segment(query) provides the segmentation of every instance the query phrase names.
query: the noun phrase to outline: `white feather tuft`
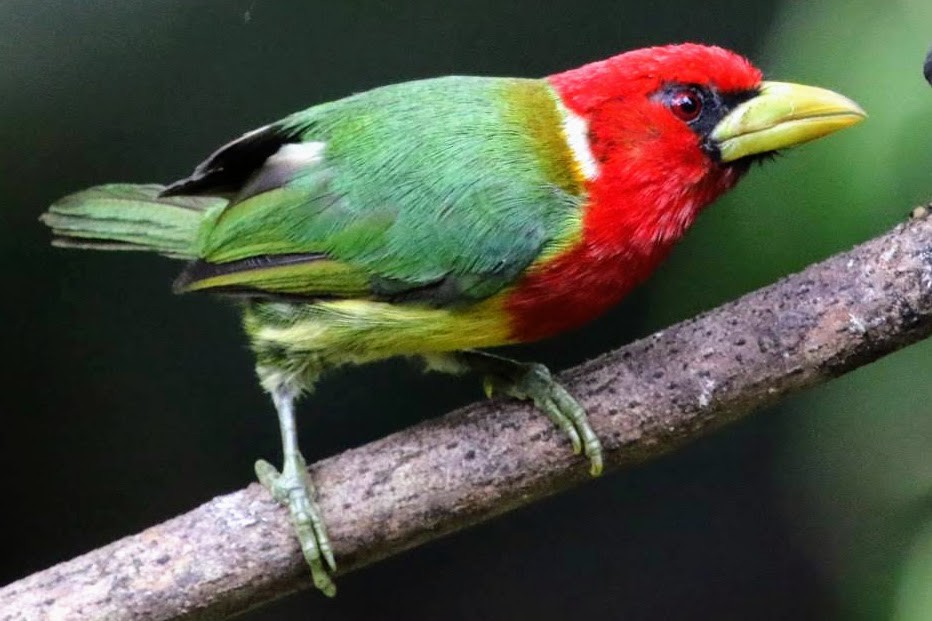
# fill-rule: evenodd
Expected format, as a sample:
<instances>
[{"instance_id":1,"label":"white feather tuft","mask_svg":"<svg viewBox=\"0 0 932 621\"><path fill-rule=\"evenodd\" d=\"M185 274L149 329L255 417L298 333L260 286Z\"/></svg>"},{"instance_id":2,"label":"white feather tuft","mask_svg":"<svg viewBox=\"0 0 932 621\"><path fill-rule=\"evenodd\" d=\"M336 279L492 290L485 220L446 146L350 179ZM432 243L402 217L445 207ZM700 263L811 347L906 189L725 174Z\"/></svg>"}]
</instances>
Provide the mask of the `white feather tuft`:
<instances>
[{"instance_id":1,"label":"white feather tuft","mask_svg":"<svg viewBox=\"0 0 932 621\"><path fill-rule=\"evenodd\" d=\"M599 166L591 150L588 135L588 123L584 118L565 108L564 125L563 129L569 147L585 178L590 181L599 175Z\"/></svg>"},{"instance_id":2,"label":"white feather tuft","mask_svg":"<svg viewBox=\"0 0 932 621\"><path fill-rule=\"evenodd\" d=\"M324 142L308 142L304 143L286 143L281 148L268 158L267 165L276 166L281 166L291 169L296 169L312 165L317 163L323 159L323 154L326 146Z\"/></svg>"}]
</instances>

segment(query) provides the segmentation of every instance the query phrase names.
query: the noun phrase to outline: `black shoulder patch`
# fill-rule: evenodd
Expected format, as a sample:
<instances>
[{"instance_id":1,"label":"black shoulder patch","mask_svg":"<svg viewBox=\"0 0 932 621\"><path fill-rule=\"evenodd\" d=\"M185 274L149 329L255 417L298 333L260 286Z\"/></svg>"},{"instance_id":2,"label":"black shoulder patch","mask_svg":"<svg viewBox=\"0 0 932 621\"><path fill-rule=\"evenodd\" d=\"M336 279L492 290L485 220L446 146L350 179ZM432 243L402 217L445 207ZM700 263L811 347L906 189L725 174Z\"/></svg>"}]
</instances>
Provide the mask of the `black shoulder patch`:
<instances>
[{"instance_id":1,"label":"black shoulder patch","mask_svg":"<svg viewBox=\"0 0 932 621\"><path fill-rule=\"evenodd\" d=\"M285 144L301 142L297 132L272 124L247 133L237 139L222 146L195 168L191 176L172 183L161 192L160 196L191 195L210 195L227 196L237 193L253 174L265 161Z\"/></svg>"}]
</instances>

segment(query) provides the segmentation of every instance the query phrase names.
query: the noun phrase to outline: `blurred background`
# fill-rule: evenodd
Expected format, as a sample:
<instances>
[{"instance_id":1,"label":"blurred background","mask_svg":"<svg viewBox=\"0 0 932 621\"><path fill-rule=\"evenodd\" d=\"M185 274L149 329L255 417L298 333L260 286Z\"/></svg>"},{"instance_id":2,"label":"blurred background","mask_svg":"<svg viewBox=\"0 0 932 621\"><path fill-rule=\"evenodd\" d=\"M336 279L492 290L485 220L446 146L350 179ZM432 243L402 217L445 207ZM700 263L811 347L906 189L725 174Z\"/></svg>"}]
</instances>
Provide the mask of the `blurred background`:
<instances>
[{"instance_id":1,"label":"blurred background","mask_svg":"<svg viewBox=\"0 0 932 621\"><path fill-rule=\"evenodd\" d=\"M251 481L255 457L278 459L279 443L273 408L253 380L252 363L232 307L207 297L170 295L177 265L152 256L54 251L37 216L54 198L87 186L111 181L164 182L182 177L217 144L302 107L386 83L446 74L542 76L635 47L688 40L719 44L749 55L773 78L834 88L863 104L870 122L795 151L758 170L702 217L658 275L610 315L581 331L514 354L563 368L740 295L888 229L932 195L932 92L921 76L922 59L932 40L932 2L917 0L582 2L491 1L134 0L0 0L0 260L4 269L0 451L5 527L0 533L0 580L3 584L152 525ZM655 462L599 481L339 579L340 596L331 601L309 590L242 616L249 621L280 619L607 619L932 619L932 343L924 343L782 403ZM481 396L477 382L422 374L402 363L391 362L334 374L301 409L301 444L309 461L356 446Z\"/></svg>"}]
</instances>

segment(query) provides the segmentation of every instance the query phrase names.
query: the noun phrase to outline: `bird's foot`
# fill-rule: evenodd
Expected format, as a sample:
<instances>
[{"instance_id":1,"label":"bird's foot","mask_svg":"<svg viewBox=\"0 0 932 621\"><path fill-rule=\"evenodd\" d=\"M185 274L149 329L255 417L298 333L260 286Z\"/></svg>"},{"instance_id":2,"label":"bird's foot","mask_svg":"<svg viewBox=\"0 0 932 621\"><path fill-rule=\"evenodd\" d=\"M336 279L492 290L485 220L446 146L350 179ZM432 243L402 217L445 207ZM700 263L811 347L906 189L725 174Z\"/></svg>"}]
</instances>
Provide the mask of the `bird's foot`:
<instances>
[{"instance_id":1,"label":"bird's foot","mask_svg":"<svg viewBox=\"0 0 932 621\"><path fill-rule=\"evenodd\" d=\"M336 587L331 576L336 567L331 545L318 508L314 499L315 491L302 456L298 453L292 458L286 460L281 474L268 461L258 460L255 465L256 474L261 484L268 489L274 498L289 509L292 523L304 556L310 568L314 585L327 596L333 597L336 593Z\"/></svg>"},{"instance_id":2,"label":"bird's foot","mask_svg":"<svg viewBox=\"0 0 932 621\"><path fill-rule=\"evenodd\" d=\"M533 363L528 364L507 360L511 364L507 369L503 366L486 376L484 380L484 389L487 396L491 398L493 394L500 393L519 399L529 399L557 425L569 437L575 454L583 452L590 462L590 473L596 477L603 471L603 454L600 441L590 425L585 410L569 392L554 380L549 370L544 365Z\"/></svg>"}]
</instances>

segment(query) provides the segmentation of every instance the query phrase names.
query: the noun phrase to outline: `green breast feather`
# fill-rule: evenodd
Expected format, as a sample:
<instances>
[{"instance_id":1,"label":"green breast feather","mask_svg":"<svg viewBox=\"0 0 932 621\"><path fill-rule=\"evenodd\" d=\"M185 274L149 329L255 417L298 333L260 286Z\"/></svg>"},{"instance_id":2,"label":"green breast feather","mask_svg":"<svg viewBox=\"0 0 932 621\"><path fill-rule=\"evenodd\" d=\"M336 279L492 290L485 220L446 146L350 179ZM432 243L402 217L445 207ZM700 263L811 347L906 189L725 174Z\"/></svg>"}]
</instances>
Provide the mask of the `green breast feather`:
<instances>
[{"instance_id":1,"label":"green breast feather","mask_svg":"<svg viewBox=\"0 0 932 621\"><path fill-rule=\"evenodd\" d=\"M180 290L254 291L309 297L372 298L422 301L437 305L465 303L492 295L516 280L531 262L578 232L583 196L562 131L563 115L549 86L541 80L452 77L389 86L311 108L249 134L219 150L187 179L169 188L168 194L221 194L231 197L230 204L208 215L197 239L200 259L178 280Z\"/></svg>"}]
</instances>

